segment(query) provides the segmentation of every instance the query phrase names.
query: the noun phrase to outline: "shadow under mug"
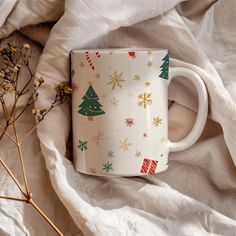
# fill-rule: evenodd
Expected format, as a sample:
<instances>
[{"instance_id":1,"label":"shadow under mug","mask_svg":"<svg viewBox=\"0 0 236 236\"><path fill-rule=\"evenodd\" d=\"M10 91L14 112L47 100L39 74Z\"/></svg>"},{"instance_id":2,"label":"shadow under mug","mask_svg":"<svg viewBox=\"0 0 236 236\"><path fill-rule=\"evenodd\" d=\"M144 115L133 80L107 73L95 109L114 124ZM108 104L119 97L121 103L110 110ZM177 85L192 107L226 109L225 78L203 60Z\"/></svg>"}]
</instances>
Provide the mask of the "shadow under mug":
<instances>
[{"instance_id":1,"label":"shadow under mug","mask_svg":"<svg viewBox=\"0 0 236 236\"><path fill-rule=\"evenodd\" d=\"M198 74L189 69L178 67L169 69L169 55L168 50L150 49L90 49L88 50L75 50L71 52L71 73L73 94L72 95L73 150L74 164L77 171L88 174L102 176L135 176L153 174L166 170L168 166L168 156L169 152L181 151L193 145L202 133L207 118L208 106L208 99L205 84ZM199 108L197 117L192 130L184 139L177 142L168 141L168 86L173 78L178 76L184 80L188 80L193 83L197 91Z\"/></svg>"}]
</instances>

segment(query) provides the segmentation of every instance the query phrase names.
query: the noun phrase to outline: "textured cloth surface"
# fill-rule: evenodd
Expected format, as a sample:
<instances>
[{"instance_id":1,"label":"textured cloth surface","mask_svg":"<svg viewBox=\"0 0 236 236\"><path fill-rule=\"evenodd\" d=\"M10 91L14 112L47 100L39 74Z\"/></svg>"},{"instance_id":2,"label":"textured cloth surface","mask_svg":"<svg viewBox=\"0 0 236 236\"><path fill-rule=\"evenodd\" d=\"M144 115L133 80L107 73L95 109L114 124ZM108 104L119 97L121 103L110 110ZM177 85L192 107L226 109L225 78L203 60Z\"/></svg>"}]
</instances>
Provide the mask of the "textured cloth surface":
<instances>
[{"instance_id":1,"label":"textured cloth surface","mask_svg":"<svg viewBox=\"0 0 236 236\"><path fill-rule=\"evenodd\" d=\"M187 150L170 154L170 165L167 171L153 176L126 178L93 177L77 173L69 159L65 158L67 140L69 136L71 123L70 104L65 104L53 110L41 124L37 132L39 140L34 136L35 145L28 144L27 151L33 158L27 161L32 185L39 184L39 188L53 193L49 197L41 193L48 210L65 227L69 234L79 234L69 217L66 222L71 222L70 226L64 222L62 213L55 207L58 202L46 179L48 185L40 183L47 173L44 168L41 151L44 157L53 188L77 225L85 235L203 235L236 235L236 144L236 83L235 79L236 57L236 2L232 0L209 0L197 1L165 0L143 1L139 0L117 1L81 1L66 0L64 11L62 1L37 1L37 4L30 4L30 0L9 1L15 7L8 11L9 16L2 14L0 33L0 38L7 37L15 30L25 26L21 33L45 45L43 52L38 50L39 62L35 58L36 74L45 78L47 84L40 90L40 97L35 107L48 106L53 96L55 85L62 81L69 80L69 52L76 48L142 47L168 48L171 56L171 66L182 66L192 69L202 77L207 87L209 95L209 118L202 135L198 142ZM169 98L171 102L169 108L169 136L171 140L177 140L185 136L191 129L196 117L197 105L196 93L191 84L183 84L181 78L172 81L169 90ZM19 204L16 210L2 201L1 213L4 223L0 222L0 233L6 235L32 235L47 235L45 227L41 233L29 230L29 221L31 230L35 226L29 218L33 213ZM45 25L26 26L55 20L58 20L50 32ZM9 193L10 189L1 171L1 191ZM0 150L1 157L7 159L7 155L11 155L11 147L5 147ZM15 221L23 211L25 219ZM38 172L33 168L40 168L36 163L41 163L42 168ZM9 225L14 225L14 231L10 232Z\"/></svg>"}]
</instances>

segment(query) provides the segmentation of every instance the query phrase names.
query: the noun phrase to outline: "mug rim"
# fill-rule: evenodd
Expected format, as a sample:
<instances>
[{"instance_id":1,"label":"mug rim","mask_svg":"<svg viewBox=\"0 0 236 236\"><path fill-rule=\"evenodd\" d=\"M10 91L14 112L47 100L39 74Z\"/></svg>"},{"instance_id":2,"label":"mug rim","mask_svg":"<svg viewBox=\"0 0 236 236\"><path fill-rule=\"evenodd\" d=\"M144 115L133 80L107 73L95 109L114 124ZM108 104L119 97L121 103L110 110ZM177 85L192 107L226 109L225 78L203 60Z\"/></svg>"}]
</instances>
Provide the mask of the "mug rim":
<instances>
[{"instance_id":1,"label":"mug rim","mask_svg":"<svg viewBox=\"0 0 236 236\"><path fill-rule=\"evenodd\" d=\"M83 53L87 51L90 52L94 52L95 50L101 52L99 51L104 52L128 52L134 50L132 51L141 52L150 52L148 51L155 52L164 52L164 51L168 52L168 49L154 48L134 48L130 47L132 48L98 48L82 49L74 49L70 52L83 52Z\"/></svg>"}]
</instances>

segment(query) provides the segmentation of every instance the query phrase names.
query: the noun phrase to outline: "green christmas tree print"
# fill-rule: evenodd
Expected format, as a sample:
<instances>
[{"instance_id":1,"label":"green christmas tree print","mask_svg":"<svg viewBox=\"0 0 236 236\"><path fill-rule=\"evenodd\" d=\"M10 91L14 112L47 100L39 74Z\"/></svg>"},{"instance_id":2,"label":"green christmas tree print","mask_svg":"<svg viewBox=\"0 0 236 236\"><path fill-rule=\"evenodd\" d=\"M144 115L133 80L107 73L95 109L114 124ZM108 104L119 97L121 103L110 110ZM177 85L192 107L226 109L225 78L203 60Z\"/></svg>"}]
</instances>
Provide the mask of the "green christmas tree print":
<instances>
[{"instance_id":1,"label":"green christmas tree print","mask_svg":"<svg viewBox=\"0 0 236 236\"><path fill-rule=\"evenodd\" d=\"M168 80L168 76L169 62L169 53L167 53L163 59L162 58L163 63L160 68L161 68L161 74L158 76L164 79Z\"/></svg>"},{"instance_id":2,"label":"green christmas tree print","mask_svg":"<svg viewBox=\"0 0 236 236\"><path fill-rule=\"evenodd\" d=\"M91 121L93 120L93 116L96 116L101 115L105 113L101 108L102 108L102 106L98 101L99 99L96 93L93 88L91 83L90 83L85 95L82 97L83 101L79 106L79 108L78 112L83 115L88 116L88 120Z\"/></svg>"}]
</instances>

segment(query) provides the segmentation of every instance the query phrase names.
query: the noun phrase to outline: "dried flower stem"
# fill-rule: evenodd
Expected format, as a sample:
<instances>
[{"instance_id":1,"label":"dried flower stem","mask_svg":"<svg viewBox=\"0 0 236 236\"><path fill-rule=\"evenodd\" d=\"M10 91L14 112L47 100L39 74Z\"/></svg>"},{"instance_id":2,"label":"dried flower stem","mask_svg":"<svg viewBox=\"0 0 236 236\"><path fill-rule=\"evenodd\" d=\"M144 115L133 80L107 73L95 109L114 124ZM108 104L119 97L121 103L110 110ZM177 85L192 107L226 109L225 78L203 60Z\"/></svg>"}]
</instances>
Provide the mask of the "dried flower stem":
<instances>
[{"instance_id":1,"label":"dried flower stem","mask_svg":"<svg viewBox=\"0 0 236 236\"><path fill-rule=\"evenodd\" d=\"M20 159L21 167L22 170L24 183L26 190L27 195L29 195L30 192L29 191L26 175L25 169L24 167L24 163L21 147L18 136L15 123L14 120L12 124L14 132L15 135L17 148Z\"/></svg>"},{"instance_id":2,"label":"dried flower stem","mask_svg":"<svg viewBox=\"0 0 236 236\"><path fill-rule=\"evenodd\" d=\"M61 232L53 223L44 213L37 205L33 200L31 197L29 200L28 198L28 203L32 205L38 212L51 226L57 233L58 235L63 236L63 234Z\"/></svg>"},{"instance_id":3,"label":"dried flower stem","mask_svg":"<svg viewBox=\"0 0 236 236\"><path fill-rule=\"evenodd\" d=\"M4 128L0 125L0 130L4 133L2 134L6 134L10 140L16 144L17 144L15 140L8 134Z\"/></svg>"},{"instance_id":4,"label":"dried flower stem","mask_svg":"<svg viewBox=\"0 0 236 236\"><path fill-rule=\"evenodd\" d=\"M64 82L58 85L57 89L57 93L49 108L32 109L32 113L35 117L37 122L35 126L20 140L17 130L16 122L26 110L31 105L37 100L39 94L38 90L44 82L44 78L40 77L35 79L33 85L33 90L31 94L29 94L27 102L20 112L16 110L18 101L21 96L28 93L30 91L29 86L34 77L34 73L31 71L29 61L32 52L30 49L30 45L26 43L21 46L23 47L17 47L15 43L8 43L8 46L4 48L0 48L0 55L3 60L3 65L0 69L0 101L5 117L5 126L0 126L0 131L2 131L0 135L0 141L5 134L16 145L19 156L25 190L24 191L17 179L1 158L0 163L4 167L23 195L25 199L14 197L0 196L0 199L4 199L23 202L31 205L48 223L55 231L58 235L63 236L61 232L32 199L32 194L29 190L22 151L22 144L36 129L38 125L53 108L63 103L69 97L72 92L72 90L67 82ZM22 88L19 89L19 77L21 65L17 63L21 60L29 73L29 77L24 83ZM14 101L11 109L9 111L6 105L4 95L14 92ZM15 137L11 137L7 131L9 126L12 126Z\"/></svg>"},{"instance_id":5,"label":"dried flower stem","mask_svg":"<svg viewBox=\"0 0 236 236\"><path fill-rule=\"evenodd\" d=\"M1 158L0 161L0 162L2 165L6 170L17 186L21 192L26 198L27 196L27 195L23 190L20 185L18 181L15 177L11 171L7 166Z\"/></svg>"},{"instance_id":6,"label":"dried flower stem","mask_svg":"<svg viewBox=\"0 0 236 236\"><path fill-rule=\"evenodd\" d=\"M29 135L30 136L37 128L38 124L36 125L24 136L20 142L21 145Z\"/></svg>"},{"instance_id":7,"label":"dried flower stem","mask_svg":"<svg viewBox=\"0 0 236 236\"><path fill-rule=\"evenodd\" d=\"M20 186L19 182L4 162L4 161L0 159L0 163L2 164L9 174L10 176L16 184L18 188L19 188L23 195L24 195L25 199L16 198L12 197L4 196L0 196L0 198L8 200L12 200L19 201L23 202L28 203L34 207L38 212L51 226L58 234L58 235L63 236L63 234L61 232L54 224L38 206L33 200L32 198L32 194L29 192L28 194L24 192Z\"/></svg>"},{"instance_id":8,"label":"dried flower stem","mask_svg":"<svg viewBox=\"0 0 236 236\"><path fill-rule=\"evenodd\" d=\"M2 196L0 196L0 198L8 200L11 200L25 202L26 204L27 201L28 200L16 198L12 197Z\"/></svg>"}]
</instances>

